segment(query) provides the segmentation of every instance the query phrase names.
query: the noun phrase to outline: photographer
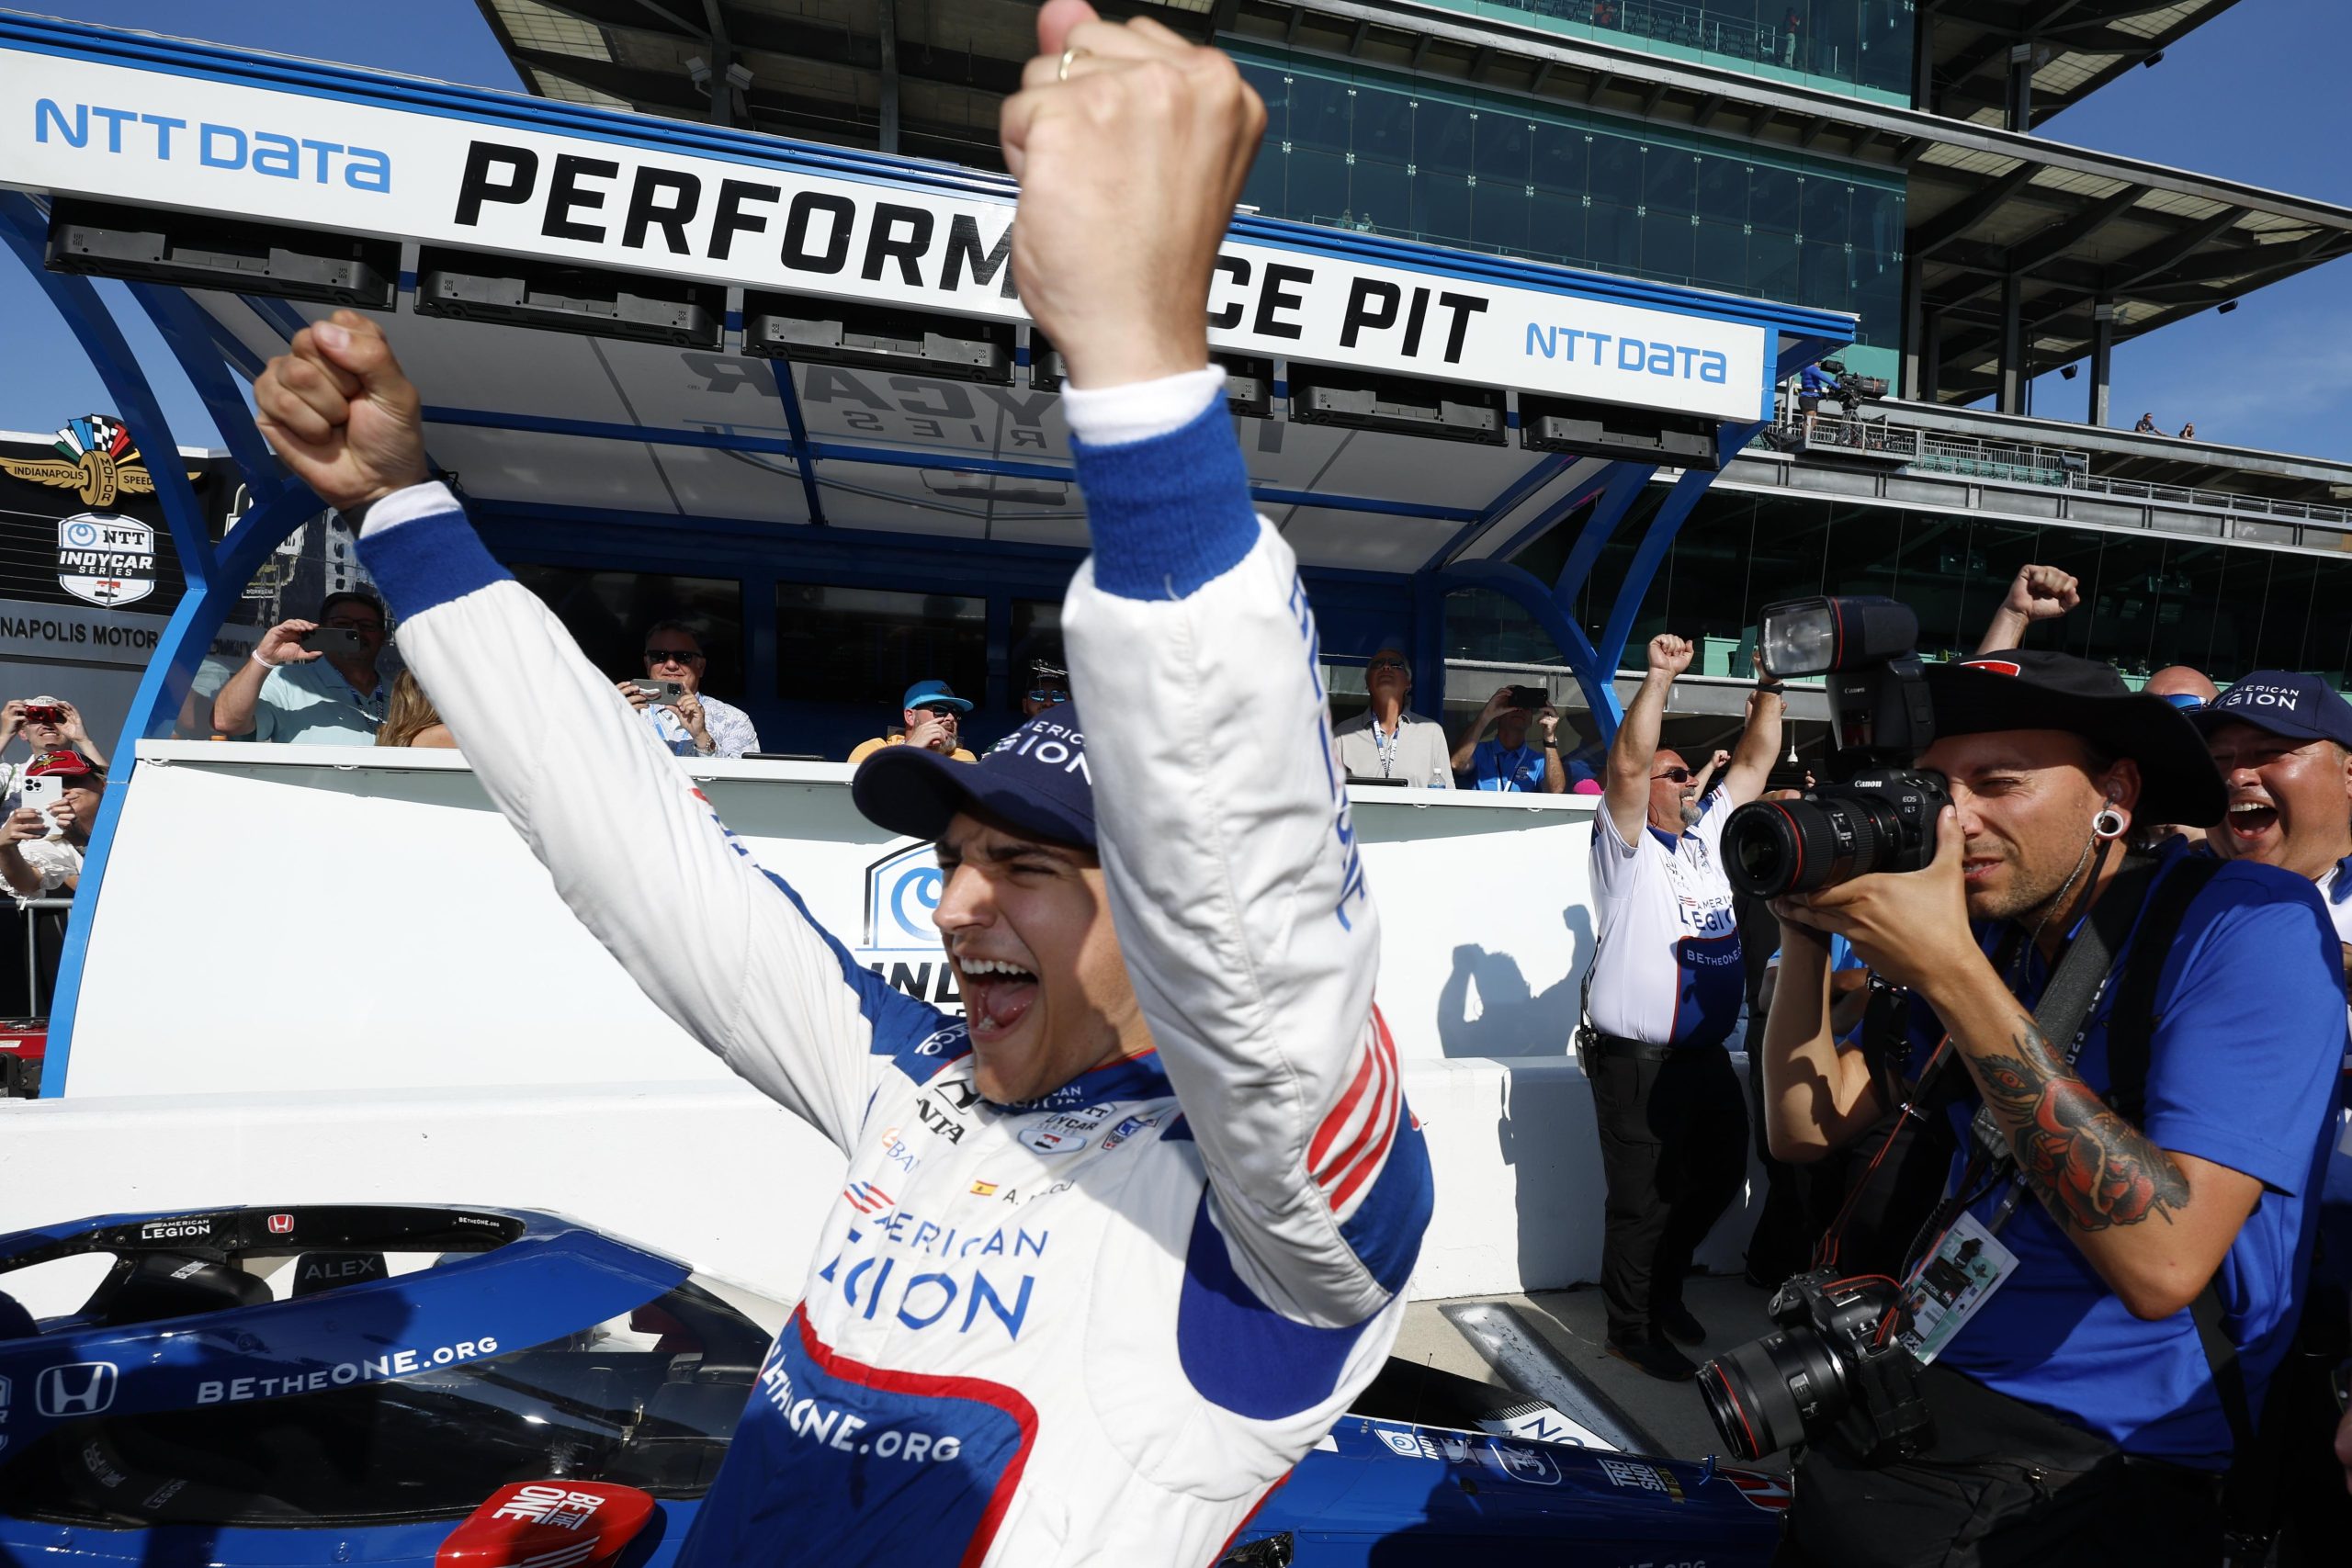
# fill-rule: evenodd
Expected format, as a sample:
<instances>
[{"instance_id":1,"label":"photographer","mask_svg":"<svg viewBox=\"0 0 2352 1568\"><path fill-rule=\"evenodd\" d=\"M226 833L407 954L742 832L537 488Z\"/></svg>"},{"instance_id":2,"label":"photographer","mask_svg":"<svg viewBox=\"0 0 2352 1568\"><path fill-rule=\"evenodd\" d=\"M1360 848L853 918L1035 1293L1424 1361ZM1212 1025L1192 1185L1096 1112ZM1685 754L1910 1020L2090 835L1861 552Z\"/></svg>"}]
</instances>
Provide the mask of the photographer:
<instances>
[{"instance_id":1,"label":"photographer","mask_svg":"<svg viewBox=\"0 0 2352 1568\"><path fill-rule=\"evenodd\" d=\"M1607 1351L1658 1379L1689 1380L1697 1369L1672 1343L1699 1344L1706 1331L1683 1303L1683 1282L1697 1247L1736 1193L1745 1174L1748 1124L1740 1084L1724 1047L1745 1002L1745 967L1719 846L1730 811L1759 795L1781 743L1782 700L1776 690L1760 689L1749 698L1747 722L1718 790L1706 795L1680 756L1657 745L1668 692L1694 654L1686 638L1660 634L1647 647L1648 671L1610 748L1603 810L1595 814L1591 866L1600 924L1577 1052L1594 1096L1606 1188L1602 1280L1608 1321Z\"/></svg>"},{"instance_id":2,"label":"photographer","mask_svg":"<svg viewBox=\"0 0 2352 1568\"><path fill-rule=\"evenodd\" d=\"M1466 780L1469 787L1490 792L1565 793L1568 781L1557 742L1558 712L1546 703L1539 710L1518 705L1520 687L1507 686L1497 691L1464 731L1463 739L1452 754L1451 763L1459 784ZM1541 729L1541 749L1527 744L1531 720Z\"/></svg>"},{"instance_id":3,"label":"photographer","mask_svg":"<svg viewBox=\"0 0 2352 1568\"><path fill-rule=\"evenodd\" d=\"M1779 901L1785 960L1762 1055L1771 1148L1804 1162L1846 1145L1891 1108L1865 1062L1838 1050L1827 1025L1827 937L1841 933L1872 971L1911 991L1910 1078L1956 1091L1946 1115L1955 1144L1951 1196L1910 1260L1910 1278L1984 1235L2008 1260L1919 1379L1935 1436L1917 1456L1867 1468L1837 1441L1815 1443L1799 1466L1787 1561L1842 1564L2084 1561L2217 1563L2222 1556L2222 1477L2293 1330L2344 1029L2343 981L2334 933L2309 881L2246 861L2213 865L2172 842L2154 863L2127 860L2121 847L2134 817L2211 825L2223 815L2222 785L2187 717L2160 699L2131 694L2110 667L2062 654L2018 650L1926 671L1936 736L1917 764L1945 775L1953 804L1939 815L1934 862L1917 873L1868 875ZM2084 1024L2048 1039L2032 1015L2074 942L2113 953L2101 969L2062 976ZM2162 910L2177 929L2151 966L2134 969L2132 939ZM2119 997L2150 976L2151 993L2138 1005ZM1983 1105L1990 1136L1981 1145L1969 1130Z\"/></svg>"},{"instance_id":4,"label":"photographer","mask_svg":"<svg viewBox=\"0 0 2352 1568\"><path fill-rule=\"evenodd\" d=\"M212 721L216 735L263 741L371 746L389 714L390 685L378 668L389 637L382 604L372 593L346 589L325 596L317 620L289 619L271 627L213 698Z\"/></svg>"}]
</instances>

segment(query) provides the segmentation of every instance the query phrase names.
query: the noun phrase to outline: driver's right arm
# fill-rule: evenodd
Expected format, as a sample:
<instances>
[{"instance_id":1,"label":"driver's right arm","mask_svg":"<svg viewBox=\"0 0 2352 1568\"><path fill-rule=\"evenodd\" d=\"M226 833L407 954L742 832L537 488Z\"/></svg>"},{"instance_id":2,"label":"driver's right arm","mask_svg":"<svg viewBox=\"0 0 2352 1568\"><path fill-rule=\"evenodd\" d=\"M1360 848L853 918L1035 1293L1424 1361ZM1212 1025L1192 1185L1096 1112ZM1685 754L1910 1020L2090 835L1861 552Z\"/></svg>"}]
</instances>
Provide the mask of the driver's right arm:
<instances>
[{"instance_id":1,"label":"driver's right arm","mask_svg":"<svg viewBox=\"0 0 2352 1568\"><path fill-rule=\"evenodd\" d=\"M372 508L358 553L401 618L401 648L491 796L551 874L558 892L658 1006L745 1078L847 1148L854 1141L882 1058L915 1051L949 1021L872 976L811 919L788 886L752 860L673 757L539 600L491 559L445 485L434 481L400 491Z\"/></svg>"},{"instance_id":2,"label":"driver's right arm","mask_svg":"<svg viewBox=\"0 0 2352 1568\"><path fill-rule=\"evenodd\" d=\"M558 892L659 1007L741 1075L845 1148L853 1145L876 1082L892 1057L914 1067L948 1043L944 1015L888 987L812 921L792 890L756 864L658 739L539 601L489 557L447 487L428 478L419 399L375 323L347 310L301 330L254 385L259 426L299 479L345 513L368 506L358 553L401 621L401 649L491 796L549 871Z\"/></svg>"}]
</instances>

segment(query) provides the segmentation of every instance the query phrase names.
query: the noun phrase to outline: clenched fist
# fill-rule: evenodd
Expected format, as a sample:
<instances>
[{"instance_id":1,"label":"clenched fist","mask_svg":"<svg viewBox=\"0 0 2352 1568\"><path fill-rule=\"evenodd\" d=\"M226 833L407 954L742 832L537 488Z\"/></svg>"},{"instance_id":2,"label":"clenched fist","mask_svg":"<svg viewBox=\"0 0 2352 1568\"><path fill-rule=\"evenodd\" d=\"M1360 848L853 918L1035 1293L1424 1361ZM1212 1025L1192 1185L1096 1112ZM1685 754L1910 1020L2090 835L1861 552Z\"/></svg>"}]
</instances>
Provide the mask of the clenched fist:
<instances>
[{"instance_id":1,"label":"clenched fist","mask_svg":"<svg viewBox=\"0 0 2352 1568\"><path fill-rule=\"evenodd\" d=\"M2009 587L2002 607L2030 622L2062 616L2081 603L2076 578L2054 567L2030 564L2022 567Z\"/></svg>"},{"instance_id":2,"label":"clenched fist","mask_svg":"<svg viewBox=\"0 0 2352 1568\"><path fill-rule=\"evenodd\" d=\"M1650 673L1676 677L1687 670L1693 657L1693 645L1687 639L1668 634L1661 634L1650 640L1647 650L1647 667Z\"/></svg>"},{"instance_id":3,"label":"clenched fist","mask_svg":"<svg viewBox=\"0 0 2352 1568\"><path fill-rule=\"evenodd\" d=\"M297 478L331 506L346 511L428 479L417 390L402 373L379 327L354 310L339 310L330 318L297 332L287 353L272 359L254 387L258 427Z\"/></svg>"},{"instance_id":4,"label":"clenched fist","mask_svg":"<svg viewBox=\"0 0 2352 1568\"><path fill-rule=\"evenodd\" d=\"M1193 44L1148 17L1119 25L1102 21L1084 0L1049 0L1038 15L1039 54L1023 70L1023 90L1001 106L1001 134L1007 167L1021 185L1011 260L1022 303L1065 358L1074 388L1095 389L1199 369L1208 364L1205 322L1212 268L1265 127L1265 107L1225 53Z\"/></svg>"}]
</instances>

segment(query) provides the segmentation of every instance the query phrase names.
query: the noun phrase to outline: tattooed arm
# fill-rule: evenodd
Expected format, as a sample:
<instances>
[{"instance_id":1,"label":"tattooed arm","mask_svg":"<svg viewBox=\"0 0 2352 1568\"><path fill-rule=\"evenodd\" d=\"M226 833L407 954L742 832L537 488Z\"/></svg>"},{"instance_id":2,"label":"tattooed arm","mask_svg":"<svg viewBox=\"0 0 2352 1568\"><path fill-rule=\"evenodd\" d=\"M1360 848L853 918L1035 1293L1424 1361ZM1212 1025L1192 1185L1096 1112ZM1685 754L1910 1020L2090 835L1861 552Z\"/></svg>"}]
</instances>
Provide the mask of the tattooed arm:
<instances>
[{"instance_id":1,"label":"tattooed arm","mask_svg":"<svg viewBox=\"0 0 2352 1568\"><path fill-rule=\"evenodd\" d=\"M2151 1320L2172 1316L2194 1300L2221 1263L2260 1195L2261 1182L2229 1167L2162 1147L2109 1107L2072 1070L1989 969L1930 999L2008 1140L2023 1175L2045 1207L2133 1315Z\"/></svg>"}]
</instances>

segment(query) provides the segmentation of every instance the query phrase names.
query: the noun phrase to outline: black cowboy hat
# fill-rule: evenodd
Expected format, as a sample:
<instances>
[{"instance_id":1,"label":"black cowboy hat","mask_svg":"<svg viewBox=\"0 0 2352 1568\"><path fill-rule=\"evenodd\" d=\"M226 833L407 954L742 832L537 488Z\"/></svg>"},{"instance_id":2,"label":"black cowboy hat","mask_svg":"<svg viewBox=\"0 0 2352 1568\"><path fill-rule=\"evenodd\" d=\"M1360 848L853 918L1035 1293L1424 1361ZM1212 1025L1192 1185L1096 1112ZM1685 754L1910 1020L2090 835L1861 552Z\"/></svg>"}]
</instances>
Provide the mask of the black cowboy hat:
<instances>
[{"instance_id":1,"label":"black cowboy hat","mask_svg":"<svg viewBox=\"0 0 2352 1568\"><path fill-rule=\"evenodd\" d=\"M2109 755L2136 761L2143 780L2133 815L2141 822L2209 828L2226 812L2227 792L2198 729L2187 715L2157 696L2133 693L2109 663L2046 650L2009 649L1953 663L1930 664L1925 671L1938 737L2028 729L2053 729L2074 734Z\"/></svg>"}]
</instances>

